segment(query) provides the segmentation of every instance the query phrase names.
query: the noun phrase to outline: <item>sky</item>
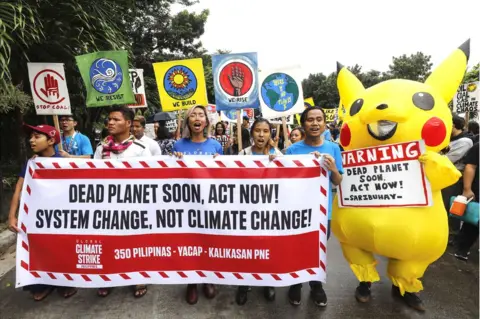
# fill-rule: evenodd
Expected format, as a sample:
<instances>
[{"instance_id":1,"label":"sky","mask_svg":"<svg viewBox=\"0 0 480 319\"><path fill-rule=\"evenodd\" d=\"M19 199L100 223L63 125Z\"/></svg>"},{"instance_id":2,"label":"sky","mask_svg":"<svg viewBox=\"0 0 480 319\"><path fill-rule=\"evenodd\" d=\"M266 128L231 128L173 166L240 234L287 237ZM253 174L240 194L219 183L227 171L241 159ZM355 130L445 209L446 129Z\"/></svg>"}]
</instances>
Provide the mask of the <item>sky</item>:
<instances>
[{"instance_id":1,"label":"sky","mask_svg":"<svg viewBox=\"0 0 480 319\"><path fill-rule=\"evenodd\" d=\"M348 66L359 64L365 72L371 69L386 71L394 56L414 54L419 51L432 56L434 67L465 41L471 38L471 52L469 66L480 62L480 0L400 0L273 0L201 0L186 10L199 12L204 9L210 10L204 34L201 38L204 47L212 54L218 49L229 50L233 53L258 52L259 68L263 70L298 65L302 66L302 76L307 77L311 72L329 74L336 71L336 61ZM186 8L176 4L172 9L173 13Z\"/></svg>"}]
</instances>

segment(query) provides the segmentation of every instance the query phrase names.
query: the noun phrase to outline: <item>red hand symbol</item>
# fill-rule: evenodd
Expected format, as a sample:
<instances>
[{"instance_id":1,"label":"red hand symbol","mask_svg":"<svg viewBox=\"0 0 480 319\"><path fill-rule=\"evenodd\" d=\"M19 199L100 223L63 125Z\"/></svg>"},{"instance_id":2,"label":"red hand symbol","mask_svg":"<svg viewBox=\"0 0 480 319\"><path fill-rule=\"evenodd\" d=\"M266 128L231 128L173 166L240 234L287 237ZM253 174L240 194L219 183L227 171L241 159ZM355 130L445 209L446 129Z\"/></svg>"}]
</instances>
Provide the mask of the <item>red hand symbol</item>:
<instances>
[{"instance_id":1,"label":"red hand symbol","mask_svg":"<svg viewBox=\"0 0 480 319\"><path fill-rule=\"evenodd\" d=\"M58 100L59 94L58 81L54 79L54 77L48 74L44 78L44 82L45 88L41 88L40 90L47 98L50 96L56 96Z\"/></svg>"}]
</instances>

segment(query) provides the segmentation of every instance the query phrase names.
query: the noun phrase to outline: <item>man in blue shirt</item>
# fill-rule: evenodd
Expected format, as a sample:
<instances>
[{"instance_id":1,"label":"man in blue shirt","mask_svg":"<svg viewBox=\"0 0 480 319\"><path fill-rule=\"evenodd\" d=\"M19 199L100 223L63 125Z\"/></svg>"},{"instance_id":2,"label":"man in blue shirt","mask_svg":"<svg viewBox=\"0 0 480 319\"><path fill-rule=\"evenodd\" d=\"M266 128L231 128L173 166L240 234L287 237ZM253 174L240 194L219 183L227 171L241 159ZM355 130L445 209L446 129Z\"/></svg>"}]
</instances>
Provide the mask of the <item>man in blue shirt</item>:
<instances>
[{"instance_id":1,"label":"man in blue shirt","mask_svg":"<svg viewBox=\"0 0 480 319\"><path fill-rule=\"evenodd\" d=\"M55 146L55 150L63 157L76 158L91 158L93 154L93 150L90 141L86 136L75 130L77 123L76 118L72 115L67 115L65 116L61 116L59 120L61 128L63 132L62 144L63 150L61 151L58 150L57 146Z\"/></svg>"},{"instance_id":2,"label":"man in blue shirt","mask_svg":"<svg viewBox=\"0 0 480 319\"><path fill-rule=\"evenodd\" d=\"M323 163L328 170L330 182L328 193L329 200L328 209L328 224L327 239L330 235L330 223L333 198L332 193L332 184L337 185L341 184L343 171L341 154L339 146L335 143L325 140L323 131L327 130L325 119L325 114L322 108L315 106L310 108L305 109L301 116L300 122L306 134L305 139L290 146L286 151L286 155L314 154L318 158L323 157ZM327 297L321 282L314 281L310 282L311 290L311 296L317 306L323 307L327 305ZM302 284L298 284L290 287L289 292L289 300L292 305L300 305L301 301L301 290Z\"/></svg>"}]
</instances>

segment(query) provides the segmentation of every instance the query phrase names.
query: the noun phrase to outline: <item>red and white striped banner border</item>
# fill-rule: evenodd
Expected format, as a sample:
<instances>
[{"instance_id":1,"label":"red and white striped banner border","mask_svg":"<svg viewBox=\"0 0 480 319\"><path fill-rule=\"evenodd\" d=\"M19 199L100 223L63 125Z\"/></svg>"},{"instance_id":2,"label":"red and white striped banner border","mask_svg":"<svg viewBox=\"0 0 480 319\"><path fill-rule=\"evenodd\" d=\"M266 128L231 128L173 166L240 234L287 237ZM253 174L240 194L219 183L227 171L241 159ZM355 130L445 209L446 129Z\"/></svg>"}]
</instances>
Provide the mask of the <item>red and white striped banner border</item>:
<instances>
[{"instance_id":1,"label":"red and white striped banner border","mask_svg":"<svg viewBox=\"0 0 480 319\"><path fill-rule=\"evenodd\" d=\"M30 271L28 262L29 258L29 248L27 236L21 236L23 238L16 247L21 246L21 250L17 250L17 271L27 271L34 279L40 279L69 281L78 283L82 281L92 287L104 285L114 279L134 282L156 280L166 281L171 280L176 282L186 278L186 282L197 279L209 278L217 282L227 279L241 281L247 279L251 279L259 281L266 280L273 280L279 282L298 278L300 275L316 277L319 271L326 272L327 236L327 224L320 223L320 267L282 274L267 274L200 271L145 271L104 275L54 273L50 272ZM73 161L64 160L58 161L33 161L35 169L98 169L113 168L120 169L143 168L253 168L284 168L307 167L319 167L321 175L325 177L320 188L320 195L327 199L329 183L327 170L321 166L319 161L315 159L309 160L290 160L284 158L267 163L259 160L211 160L207 161L197 160L139 160L131 159L127 161L115 160L95 160ZM26 182L22 198L23 205L19 214L29 215L28 199L33 191ZM319 211L328 219L328 212L326 206L320 204ZM27 235L28 230L25 224L21 222L20 227L23 233ZM33 177L34 171L30 165L28 171L29 177Z\"/></svg>"}]
</instances>

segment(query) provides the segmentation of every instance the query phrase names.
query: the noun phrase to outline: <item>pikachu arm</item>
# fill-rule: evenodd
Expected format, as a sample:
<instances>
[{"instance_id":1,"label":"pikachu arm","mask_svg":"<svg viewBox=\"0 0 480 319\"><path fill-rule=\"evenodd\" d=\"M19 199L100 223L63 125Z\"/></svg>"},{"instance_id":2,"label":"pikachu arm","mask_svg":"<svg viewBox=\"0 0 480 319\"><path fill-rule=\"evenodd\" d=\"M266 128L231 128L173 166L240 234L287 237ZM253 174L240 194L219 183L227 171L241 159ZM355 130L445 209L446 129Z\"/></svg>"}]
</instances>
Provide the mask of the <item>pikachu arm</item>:
<instances>
[{"instance_id":1,"label":"pikachu arm","mask_svg":"<svg viewBox=\"0 0 480 319\"><path fill-rule=\"evenodd\" d=\"M460 171L458 171L448 157L444 156L432 151L427 151L419 157L419 161L423 163L426 176L430 183L432 191L438 191L443 189L455 183L460 179L461 175Z\"/></svg>"}]
</instances>

